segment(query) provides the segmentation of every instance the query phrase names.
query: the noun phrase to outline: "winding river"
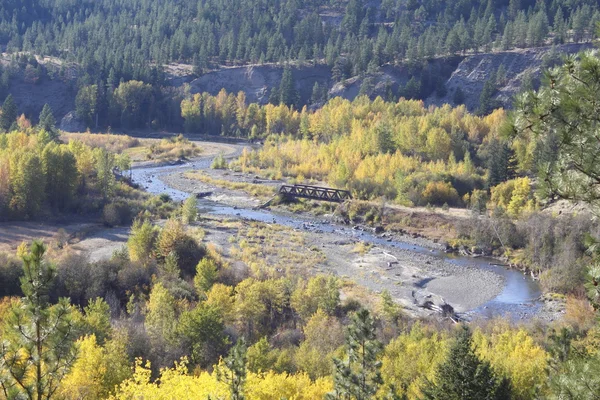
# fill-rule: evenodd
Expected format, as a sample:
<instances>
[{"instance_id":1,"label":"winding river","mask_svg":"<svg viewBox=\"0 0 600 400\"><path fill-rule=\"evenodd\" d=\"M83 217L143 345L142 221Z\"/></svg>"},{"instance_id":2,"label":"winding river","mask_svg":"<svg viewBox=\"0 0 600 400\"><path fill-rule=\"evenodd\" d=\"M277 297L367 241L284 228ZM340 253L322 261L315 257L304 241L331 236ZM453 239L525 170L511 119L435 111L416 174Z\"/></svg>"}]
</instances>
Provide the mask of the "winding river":
<instances>
[{"instance_id":1,"label":"winding river","mask_svg":"<svg viewBox=\"0 0 600 400\"><path fill-rule=\"evenodd\" d=\"M488 270L504 277L504 288L498 296L480 307L463 314L468 317L475 316L492 316L503 315L515 320L527 319L537 314L543 304L539 299L541 292L538 284L526 275L518 271L493 264L494 260L485 258L473 258L444 253L443 251L434 250L399 241L389 241L368 232L350 229L346 226L340 225L326 221L319 221L318 227L321 231L337 234L346 239L350 236L383 247L389 246L434 256L454 264L474 267ZM197 160L178 165L154 166L144 166L134 167L132 171L132 180L152 194L159 194L166 193L174 200L181 201L187 198L190 194L168 186L161 180L161 176L188 170L205 170L209 168L213 157L204 157ZM314 223L314 218L299 216L282 215L268 210L256 210L232 207L206 199L199 199L198 203L200 211L206 214L221 215L283 225L302 230L307 224ZM241 150L241 146L235 146L236 150L227 156L230 158L236 156Z\"/></svg>"}]
</instances>

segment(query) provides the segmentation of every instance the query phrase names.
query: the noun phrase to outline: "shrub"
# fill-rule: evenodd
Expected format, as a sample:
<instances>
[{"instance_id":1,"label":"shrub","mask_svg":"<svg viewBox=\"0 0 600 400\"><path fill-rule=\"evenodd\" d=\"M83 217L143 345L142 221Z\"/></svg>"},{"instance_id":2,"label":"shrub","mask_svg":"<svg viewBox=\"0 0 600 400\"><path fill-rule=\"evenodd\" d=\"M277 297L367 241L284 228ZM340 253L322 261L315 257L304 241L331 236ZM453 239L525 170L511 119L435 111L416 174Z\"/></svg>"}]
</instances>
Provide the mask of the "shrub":
<instances>
[{"instance_id":1,"label":"shrub","mask_svg":"<svg viewBox=\"0 0 600 400\"><path fill-rule=\"evenodd\" d=\"M182 219L184 223L188 224L197 220L198 217L197 200L195 196L191 195L185 201L182 207Z\"/></svg>"},{"instance_id":2,"label":"shrub","mask_svg":"<svg viewBox=\"0 0 600 400\"><path fill-rule=\"evenodd\" d=\"M112 227L121 225L125 225L131 222L131 209L127 203L121 202L114 202L105 205L103 209L103 221L106 226Z\"/></svg>"},{"instance_id":3,"label":"shrub","mask_svg":"<svg viewBox=\"0 0 600 400\"><path fill-rule=\"evenodd\" d=\"M422 202L427 204L438 205L440 206L446 203L450 205L457 205L459 202L459 198L458 193L449 183L445 182L437 181L439 182L429 182L421 194L422 196Z\"/></svg>"},{"instance_id":4,"label":"shrub","mask_svg":"<svg viewBox=\"0 0 600 400\"><path fill-rule=\"evenodd\" d=\"M179 266L182 272L186 276L191 276L195 274L195 268L199 261L206 253L205 249L200 245L191 237L185 233L185 228L182 222L176 219L169 219L159 234L157 244L157 251L159 258L163 259L168 255L173 252L179 262Z\"/></svg>"},{"instance_id":5,"label":"shrub","mask_svg":"<svg viewBox=\"0 0 600 400\"><path fill-rule=\"evenodd\" d=\"M22 273L21 260L0 252L0 297L9 296L17 296L21 295L19 279Z\"/></svg>"},{"instance_id":6,"label":"shrub","mask_svg":"<svg viewBox=\"0 0 600 400\"><path fill-rule=\"evenodd\" d=\"M147 220L142 222L140 219L136 219L133 224L127 244L130 259L135 262L139 262L146 265L152 256L157 231L150 221Z\"/></svg>"},{"instance_id":7,"label":"shrub","mask_svg":"<svg viewBox=\"0 0 600 400\"><path fill-rule=\"evenodd\" d=\"M226 169L228 168L228 164L223 155L224 154L219 154L219 155L215 157L211 164L211 168L214 169Z\"/></svg>"}]
</instances>

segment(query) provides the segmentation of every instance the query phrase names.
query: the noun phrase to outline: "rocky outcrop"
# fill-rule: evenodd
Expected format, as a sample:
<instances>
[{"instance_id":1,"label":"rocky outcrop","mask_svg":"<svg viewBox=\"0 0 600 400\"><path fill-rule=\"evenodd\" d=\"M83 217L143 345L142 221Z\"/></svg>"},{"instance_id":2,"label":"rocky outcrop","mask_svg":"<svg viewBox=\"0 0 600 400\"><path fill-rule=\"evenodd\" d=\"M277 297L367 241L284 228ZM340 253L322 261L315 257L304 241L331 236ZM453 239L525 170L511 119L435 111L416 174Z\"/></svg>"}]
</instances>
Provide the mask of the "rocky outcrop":
<instances>
[{"instance_id":1,"label":"rocky outcrop","mask_svg":"<svg viewBox=\"0 0 600 400\"><path fill-rule=\"evenodd\" d=\"M22 77L19 74L11 79L9 90L13 97L19 112L24 114L36 123L44 104L49 104L57 121L60 121L69 111L74 109L76 92L70 85L58 79L53 79L46 77L37 83L28 83L23 81Z\"/></svg>"},{"instance_id":2,"label":"rocky outcrop","mask_svg":"<svg viewBox=\"0 0 600 400\"><path fill-rule=\"evenodd\" d=\"M361 89L372 98L379 96L386 97L390 88L393 95L398 96L400 88L404 87L412 74L427 72L429 76L445 80L446 92L441 98L438 93L433 93L424 100L427 105L455 104L454 93L459 87L464 95L464 103L470 111L475 111L479 106L479 99L485 82L503 65L506 75L498 85L498 90L494 97L498 106L510 108L514 95L518 93L525 79L532 79L534 83L539 81L543 69L560 59L561 55L575 53L593 46L589 44L565 44L565 45L505 51L435 59L426 64L427 71L412 71L405 66L385 65L378 73L358 76L336 83L331 80L331 69L325 65L306 64L292 67L292 73L300 98L299 105L309 105L313 87L315 82L326 86L330 97L341 97L352 100L361 93ZM279 85L283 72L282 65L271 64L258 66L226 67L208 73L190 83L192 93L207 92L216 95L222 88L232 93L243 91L250 102L267 103L271 90Z\"/></svg>"},{"instance_id":3,"label":"rocky outcrop","mask_svg":"<svg viewBox=\"0 0 600 400\"><path fill-rule=\"evenodd\" d=\"M464 92L463 102L471 112L477 109L482 88L493 72L504 66L506 77L500 84L494 97L498 105L507 108L511 106L513 97L520 89L524 79L528 77L538 80L549 59L558 59L560 54L572 54L591 47L591 44L569 44L559 46L516 50L436 59L429 62L417 72L405 66L386 65L374 74L353 77L337 84L333 82L331 69L327 65L306 63L292 67L292 74L299 97L299 106L310 105L313 86L317 82L328 90L330 97L338 96L352 100L361 93L361 89L372 98L378 96L387 97L390 91L396 97L413 74L424 74L445 83L446 91L442 97L438 96L441 91L424 99L427 105L454 104L454 95L458 87ZM195 79L190 65L177 64L166 68L167 84L181 91L184 84L189 84L191 93L208 92L216 96L223 88L230 93L245 92L248 102L267 103L272 89L279 86L283 74L284 66L277 64L225 67L209 72ZM45 77L35 84L25 82L20 73L11 79L9 91L14 98L20 113L23 113L35 123L44 103L50 104L57 122L62 120L60 128L69 131L82 131L86 128L70 111L75 108L76 87L76 75L67 81Z\"/></svg>"},{"instance_id":4,"label":"rocky outcrop","mask_svg":"<svg viewBox=\"0 0 600 400\"><path fill-rule=\"evenodd\" d=\"M592 46L591 44L566 44L561 46L523 49L501 52L471 55L464 57L446 82L447 94L440 98L433 95L426 99L426 104L441 105L446 103L454 105L454 95L457 89L461 89L464 95L464 103L471 112L479 108L479 99L485 82L489 79L491 74L497 72L502 64L506 72L506 79L498 83L498 90L494 97L499 106L510 109L514 95L518 93L527 76L535 82L539 82L543 69L558 59L563 55L576 53Z\"/></svg>"},{"instance_id":5,"label":"rocky outcrop","mask_svg":"<svg viewBox=\"0 0 600 400\"><path fill-rule=\"evenodd\" d=\"M192 81L190 87L192 93L207 92L215 96L222 88L231 93L245 92L248 101L263 104L268 102L271 89L279 86L283 73L283 67L278 65L260 65L258 66L228 67L212 71ZM292 68L292 76L302 104L307 104L310 100L315 81L322 85L329 86L331 78L331 70L326 65L307 65Z\"/></svg>"},{"instance_id":6,"label":"rocky outcrop","mask_svg":"<svg viewBox=\"0 0 600 400\"><path fill-rule=\"evenodd\" d=\"M85 124L77 117L74 111L70 111L61 119L59 129L66 132L85 132L86 128Z\"/></svg>"}]
</instances>

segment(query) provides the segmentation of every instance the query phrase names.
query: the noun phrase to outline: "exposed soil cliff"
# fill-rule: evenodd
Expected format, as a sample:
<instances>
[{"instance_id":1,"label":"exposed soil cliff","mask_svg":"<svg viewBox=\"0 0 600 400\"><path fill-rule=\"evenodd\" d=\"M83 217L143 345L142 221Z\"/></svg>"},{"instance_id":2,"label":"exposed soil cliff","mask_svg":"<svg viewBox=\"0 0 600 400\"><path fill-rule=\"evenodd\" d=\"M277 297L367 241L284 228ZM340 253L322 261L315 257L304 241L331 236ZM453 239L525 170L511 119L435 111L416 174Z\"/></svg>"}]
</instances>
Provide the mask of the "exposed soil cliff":
<instances>
[{"instance_id":1,"label":"exposed soil cliff","mask_svg":"<svg viewBox=\"0 0 600 400\"><path fill-rule=\"evenodd\" d=\"M405 66L385 66L376 74L353 77L338 83L333 82L331 68L325 65L314 65L307 63L292 68L292 74L298 94L299 106L310 105L313 86L317 83L326 88L330 97L339 96L352 100L362 92L374 97L400 96L411 76L426 76L430 81L428 90L422 91L427 105L455 104L458 87L463 92L462 101L471 112L477 109L484 84L493 74L504 68L504 76L497 80L497 91L494 95L495 105L510 108L513 97L518 92L525 81L539 82L542 71L560 60L561 55L575 53L593 46L589 44L567 44L554 47L545 47L452 57L430 61L423 67L411 69ZM230 93L245 92L248 102L267 103L272 89L279 86L283 73L283 65L258 65L235 67L224 67L207 73L197 78L192 74L192 67L188 65L174 64L166 67L167 84L180 88L189 83L191 93L209 92L214 95L223 89ZM45 102L51 106L59 123L66 116L62 126L66 130L79 130L82 126L74 115L77 74L71 74L72 80L45 77L36 83L27 83L22 74L15 74L11 80L9 91L13 96L20 112L35 122ZM6 65L10 58L5 54L0 61ZM54 60L44 59L40 63L61 63Z\"/></svg>"},{"instance_id":2,"label":"exposed soil cliff","mask_svg":"<svg viewBox=\"0 0 600 400\"><path fill-rule=\"evenodd\" d=\"M426 100L427 104L441 105L445 103L454 104L453 99L455 91L460 88L464 94L464 103L470 111L478 109L481 92L486 81L503 66L505 70L505 78L498 80L498 90L493 98L504 108L510 108L514 94L519 92L525 80L530 79L534 84L538 83L544 69L560 61L561 57L566 54L573 54L592 47L591 44L568 44L560 46L523 49L493 53L471 55L464 57L446 82L447 93L444 97L429 96Z\"/></svg>"}]
</instances>

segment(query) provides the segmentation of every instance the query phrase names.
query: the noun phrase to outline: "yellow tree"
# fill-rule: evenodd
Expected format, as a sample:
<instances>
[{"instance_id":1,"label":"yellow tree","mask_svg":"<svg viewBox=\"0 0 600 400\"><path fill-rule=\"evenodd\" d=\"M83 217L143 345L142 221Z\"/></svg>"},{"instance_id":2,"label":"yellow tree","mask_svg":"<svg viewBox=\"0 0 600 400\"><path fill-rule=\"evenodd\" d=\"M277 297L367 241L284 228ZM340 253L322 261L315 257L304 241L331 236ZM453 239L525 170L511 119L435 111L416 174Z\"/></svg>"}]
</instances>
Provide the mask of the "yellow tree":
<instances>
[{"instance_id":1,"label":"yellow tree","mask_svg":"<svg viewBox=\"0 0 600 400\"><path fill-rule=\"evenodd\" d=\"M395 387L400 394L406 394L410 399L422 397L421 387L428 380L433 380L438 365L445 360L449 346L449 342L445 335L430 330L417 323L412 328L410 332L399 336L393 340L385 347L382 362L382 376L386 385Z\"/></svg>"},{"instance_id":2,"label":"yellow tree","mask_svg":"<svg viewBox=\"0 0 600 400\"><path fill-rule=\"evenodd\" d=\"M96 400L105 399L114 392L118 384L131 376L132 372L127 355L126 347L127 337L123 334L118 334L103 347L97 344L95 335L86 336L78 341L79 353L78 357L70 371L61 384L60 396L65 399L83 399Z\"/></svg>"},{"instance_id":3,"label":"yellow tree","mask_svg":"<svg viewBox=\"0 0 600 400\"><path fill-rule=\"evenodd\" d=\"M528 400L543 397L547 379L548 355L544 349L534 341L524 329L512 329L506 324L496 324L491 334L484 334L480 329L475 332L473 338L477 354L483 359L489 361L492 367L499 375L509 378L511 382L513 398L517 400Z\"/></svg>"}]
</instances>

